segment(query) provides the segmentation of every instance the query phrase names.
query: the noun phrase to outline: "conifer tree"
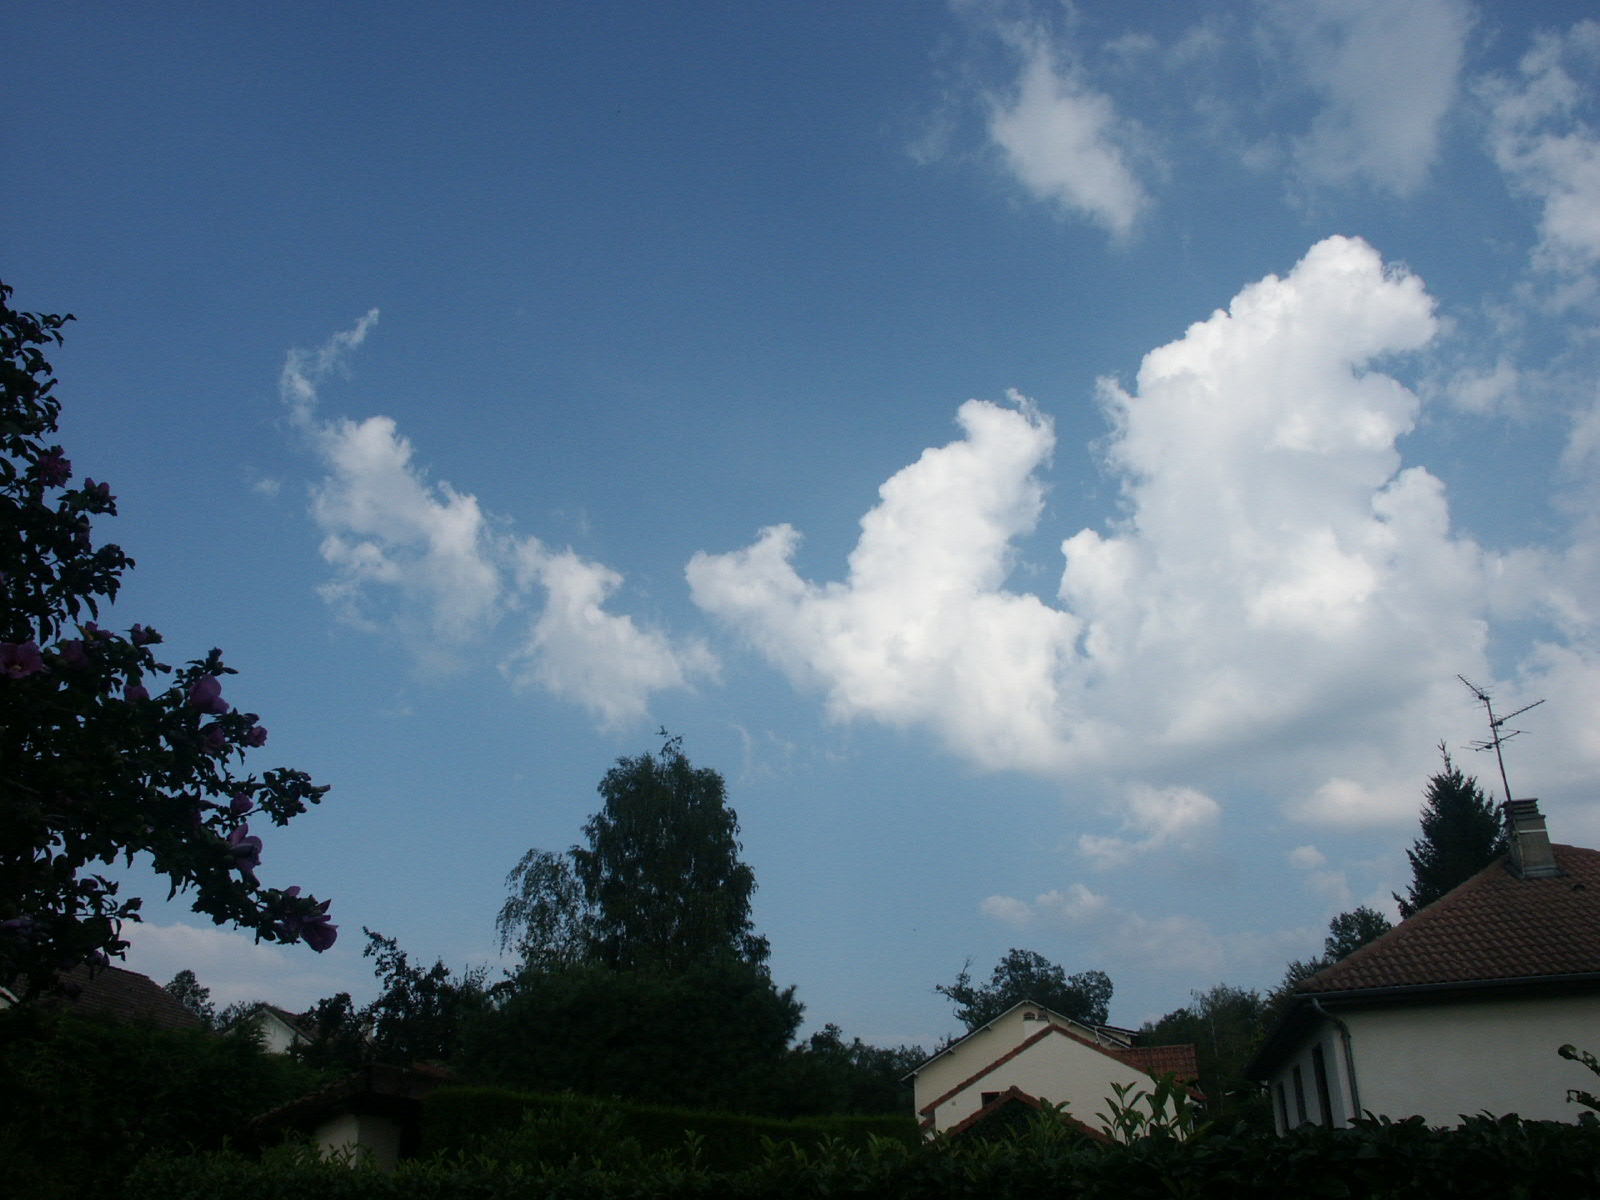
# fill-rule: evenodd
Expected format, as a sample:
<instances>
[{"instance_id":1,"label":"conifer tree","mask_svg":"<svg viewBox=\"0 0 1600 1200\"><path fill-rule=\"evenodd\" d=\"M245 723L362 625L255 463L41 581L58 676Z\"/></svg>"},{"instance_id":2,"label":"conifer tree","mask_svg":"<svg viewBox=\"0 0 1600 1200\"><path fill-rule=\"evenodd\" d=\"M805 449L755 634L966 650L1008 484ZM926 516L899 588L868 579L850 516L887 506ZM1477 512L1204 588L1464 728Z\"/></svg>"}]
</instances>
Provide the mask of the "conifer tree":
<instances>
[{"instance_id":1,"label":"conifer tree","mask_svg":"<svg viewBox=\"0 0 1600 1200\"><path fill-rule=\"evenodd\" d=\"M1496 808L1475 779L1467 776L1454 763L1442 743L1443 770L1430 778L1420 819L1421 834L1407 855L1413 871L1413 882L1406 897L1394 894L1403 918L1407 918L1459 885L1507 851L1504 827Z\"/></svg>"}]
</instances>

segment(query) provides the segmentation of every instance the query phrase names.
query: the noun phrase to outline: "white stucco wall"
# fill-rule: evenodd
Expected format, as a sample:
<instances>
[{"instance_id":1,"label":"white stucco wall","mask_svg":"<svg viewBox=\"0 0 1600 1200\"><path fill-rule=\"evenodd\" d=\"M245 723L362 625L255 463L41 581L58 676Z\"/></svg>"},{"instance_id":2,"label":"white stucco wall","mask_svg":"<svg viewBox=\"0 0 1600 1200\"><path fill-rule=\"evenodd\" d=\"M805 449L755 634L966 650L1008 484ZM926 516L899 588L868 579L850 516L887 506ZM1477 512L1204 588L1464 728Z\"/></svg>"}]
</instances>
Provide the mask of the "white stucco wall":
<instances>
[{"instance_id":1,"label":"white stucco wall","mask_svg":"<svg viewBox=\"0 0 1600 1200\"><path fill-rule=\"evenodd\" d=\"M393 1171L399 1160L400 1128L394 1121L376 1115L344 1113L330 1118L315 1130L314 1139L324 1158L352 1154L352 1161L360 1161L369 1151L376 1166L385 1171Z\"/></svg>"},{"instance_id":2,"label":"white stucco wall","mask_svg":"<svg viewBox=\"0 0 1600 1200\"><path fill-rule=\"evenodd\" d=\"M1462 1117L1486 1110L1495 1115L1515 1113L1527 1118L1575 1122L1583 1108L1565 1102L1567 1088L1594 1089L1595 1077L1583 1067L1559 1057L1556 1049L1566 1042L1589 1049L1600 1047L1600 995L1538 999L1500 999L1384 1008L1335 1010L1350 1030L1359 1099L1362 1109L1393 1118L1420 1115L1431 1125L1456 1125ZM1337 1029L1325 1021L1273 1078L1275 1113L1277 1086L1283 1085L1291 1125L1296 1122L1291 1067L1300 1065L1311 1120L1317 1119L1311 1059L1312 1046L1320 1041L1328 1068L1336 1124L1347 1124L1352 1110L1343 1046Z\"/></svg>"},{"instance_id":3,"label":"white stucco wall","mask_svg":"<svg viewBox=\"0 0 1600 1200\"><path fill-rule=\"evenodd\" d=\"M1108 1099L1114 1098L1113 1083L1148 1088L1153 1083L1147 1075L1064 1033L1052 1033L945 1100L934 1112L934 1129L942 1133L981 1109L983 1093L1002 1092L1014 1086L1033 1097L1068 1106L1072 1116L1088 1125L1102 1127L1096 1115L1107 1111ZM913 1090L919 1116L925 1107L1044 1029L1050 1021L1028 1021L1015 1009L987 1029L979 1031L919 1073Z\"/></svg>"}]
</instances>

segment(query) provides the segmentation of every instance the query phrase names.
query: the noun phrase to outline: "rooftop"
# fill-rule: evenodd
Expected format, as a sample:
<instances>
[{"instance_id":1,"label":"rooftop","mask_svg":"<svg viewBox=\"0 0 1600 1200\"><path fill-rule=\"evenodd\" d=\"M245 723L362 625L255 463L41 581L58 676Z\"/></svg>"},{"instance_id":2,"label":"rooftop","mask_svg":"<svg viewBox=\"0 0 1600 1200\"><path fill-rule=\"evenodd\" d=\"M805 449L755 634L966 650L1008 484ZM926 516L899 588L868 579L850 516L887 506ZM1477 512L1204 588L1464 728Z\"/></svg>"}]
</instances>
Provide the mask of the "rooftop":
<instances>
[{"instance_id":1,"label":"rooftop","mask_svg":"<svg viewBox=\"0 0 1600 1200\"><path fill-rule=\"evenodd\" d=\"M1376 940L1299 984L1297 994L1325 995L1379 989L1539 979L1600 973L1600 850L1555 844L1552 848L1560 874L1542 878L1520 878L1502 858Z\"/></svg>"}]
</instances>

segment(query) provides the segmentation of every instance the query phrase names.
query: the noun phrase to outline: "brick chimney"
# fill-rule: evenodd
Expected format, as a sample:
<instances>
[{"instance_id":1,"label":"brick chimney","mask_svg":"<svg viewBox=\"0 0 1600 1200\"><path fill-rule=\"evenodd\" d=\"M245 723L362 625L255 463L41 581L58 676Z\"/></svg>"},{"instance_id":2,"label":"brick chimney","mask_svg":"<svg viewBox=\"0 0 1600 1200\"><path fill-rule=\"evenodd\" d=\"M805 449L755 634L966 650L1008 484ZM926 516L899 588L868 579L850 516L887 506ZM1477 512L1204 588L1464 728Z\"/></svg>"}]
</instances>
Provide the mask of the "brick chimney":
<instances>
[{"instance_id":1,"label":"brick chimney","mask_svg":"<svg viewBox=\"0 0 1600 1200\"><path fill-rule=\"evenodd\" d=\"M1510 864L1514 873L1524 879L1551 877L1562 873L1555 861L1543 814L1539 811L1537 799L1510 800L1502 805L1509 836Z\"/></svg>"}]
</instances>

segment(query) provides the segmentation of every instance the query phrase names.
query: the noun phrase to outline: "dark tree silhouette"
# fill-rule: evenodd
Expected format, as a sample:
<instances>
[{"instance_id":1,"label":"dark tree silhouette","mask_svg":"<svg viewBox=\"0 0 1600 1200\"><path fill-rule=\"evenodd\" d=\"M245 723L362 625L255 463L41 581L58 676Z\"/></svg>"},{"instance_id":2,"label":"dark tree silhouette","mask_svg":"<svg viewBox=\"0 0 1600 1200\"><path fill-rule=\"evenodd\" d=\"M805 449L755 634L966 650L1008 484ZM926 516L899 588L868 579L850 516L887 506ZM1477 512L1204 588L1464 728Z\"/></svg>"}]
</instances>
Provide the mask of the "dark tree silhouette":
<instances>
[{"instance_id":1,"label":"dark tree silhouette","mask_svg":"<svg viewBox=\"0 0 1600 1200\"><path fill-rule=\"evenodd\" d=\"M987 1023L1021 1001L1031 1000L1065 1016L1089 1025L1106 1024L1113 985L1106 973L1094 969L1067 977L1063 968L1033 951L1012 948L996 965L986 986L974 986L966 966L951 985L937 985L935 989L956 1004L956 1015L970 1031Z\"/></svg>"},{"instance_id":2,"label":"dark tree silhouette","mask_svg":"<svg viewBox=\"0 0 1600 1200\"><path fill-rule=\"evenodd\" d=\"M1394 895L1403 918L1407 918L1465 881L1507 851L1506 834L1499 813L1475 779L1464 775L1441 743L1443 770L1430 778L1420 819L1421 835L1407 854L1414 875L1407 896Z\"/></svg>"}]
</instances>

